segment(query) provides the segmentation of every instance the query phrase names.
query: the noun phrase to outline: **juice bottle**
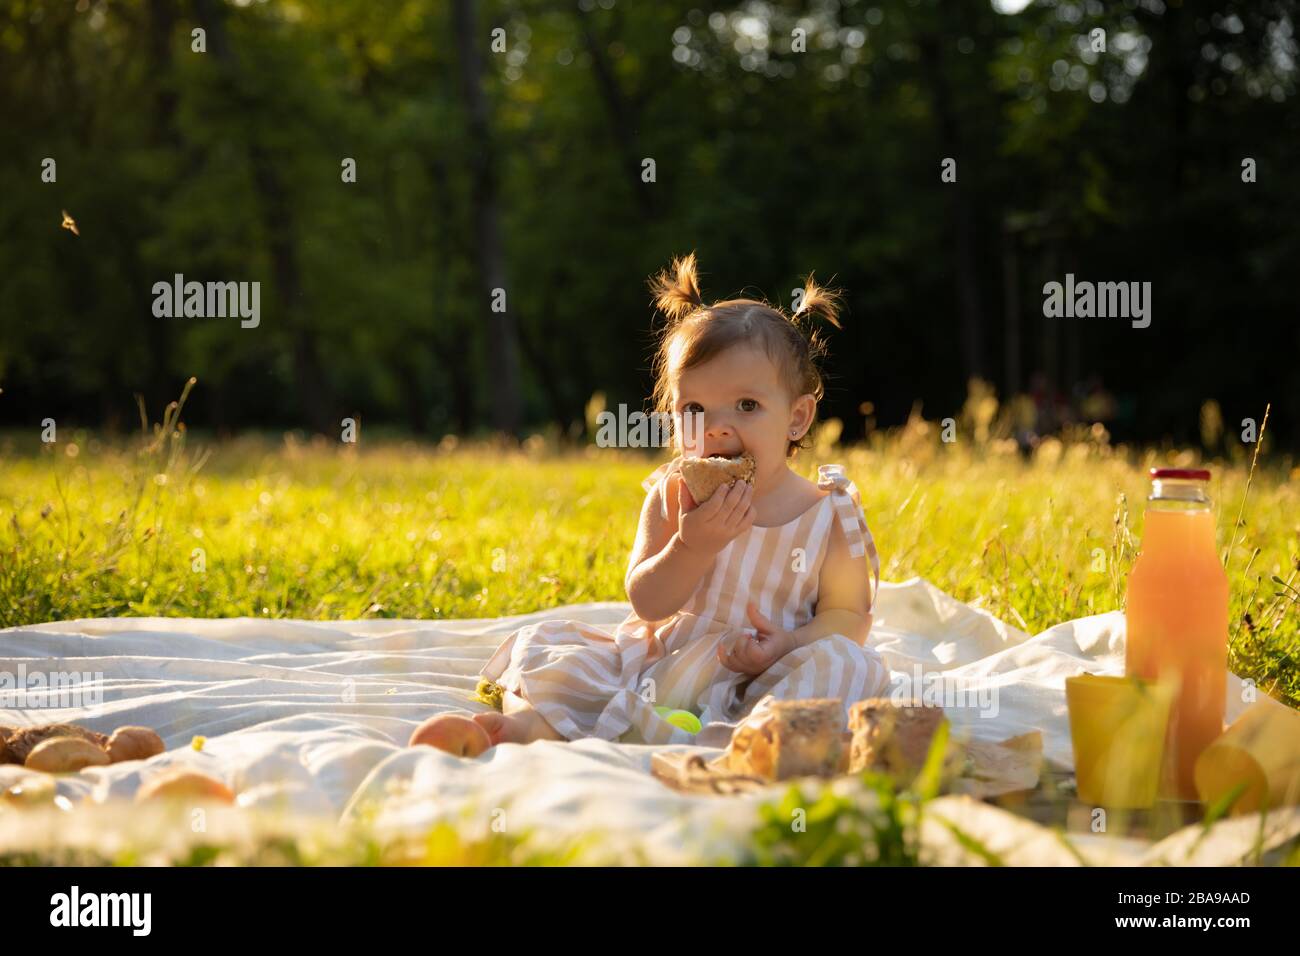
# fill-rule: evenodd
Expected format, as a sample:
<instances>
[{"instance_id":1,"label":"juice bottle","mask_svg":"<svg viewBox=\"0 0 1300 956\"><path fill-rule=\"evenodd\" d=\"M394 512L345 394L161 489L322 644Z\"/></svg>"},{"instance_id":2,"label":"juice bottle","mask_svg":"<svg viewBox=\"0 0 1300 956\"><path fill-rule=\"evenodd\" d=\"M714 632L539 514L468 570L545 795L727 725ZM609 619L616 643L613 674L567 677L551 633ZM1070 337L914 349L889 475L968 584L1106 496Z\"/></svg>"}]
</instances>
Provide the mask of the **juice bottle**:
<instances>
[{"instance_id":1,"label":"juice bottle","mask_svg":"<svg viewBox=\"0 0 1300 956\"><path fill-rule=\"evenodd\" d=\"M1209 470L1152 468L1140 553L1128 578L1126 605L1126 675L1170 683L1174 694L1165 744L1159 792L1161 797L1194 800L1197 796L1193 772L1197 756L1222 733L1225 708L1229 587L1227 577L1216 551L1214 514L1205 488L1210 476Z\"/></svg>"}]
</instances>

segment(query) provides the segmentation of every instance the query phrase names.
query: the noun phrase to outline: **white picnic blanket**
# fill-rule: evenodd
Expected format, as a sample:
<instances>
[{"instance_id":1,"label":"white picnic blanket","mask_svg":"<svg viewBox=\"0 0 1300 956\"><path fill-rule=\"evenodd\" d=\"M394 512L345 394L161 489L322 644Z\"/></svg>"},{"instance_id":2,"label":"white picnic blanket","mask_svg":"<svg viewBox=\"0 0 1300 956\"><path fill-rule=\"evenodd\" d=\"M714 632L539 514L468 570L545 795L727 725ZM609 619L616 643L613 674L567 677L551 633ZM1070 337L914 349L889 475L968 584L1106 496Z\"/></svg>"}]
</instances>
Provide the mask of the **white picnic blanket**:
<instances>
[{"instance_id":1,"label":"white picnic blanket","mask_svg":"<svg viewBox=\"0 0 1300 956\"><path fill-rule=\"evenodd\" d=\"M106 733L124 724L150 726L162 736L169 751L150 760L94 768L58 779L59 793L109 808L163 766L184 762L224 780L240 795L241 807L289 807L297 818L313 815L346 822L364 810L374 824L389 833L454 818L501 828L503 821L561 839L594 827L608 833L607 849L625 840L656 863L690 862L700 853L726 856L745 840L757 802L781 795L781 785L756 795L723 798L675 793L648 773L653 752L682 749L591 740L498 745L477 759L464 760L427 747L406 748L411 729L436 712L486 710L471 697L480 667L513 629L539 620L564 617L613 629L630 608L623 602L578 604L515 617L445 621L376 619L359 621L161 618L82 619L0 630L0 674L86 673L103 698L60 709L0 703L0 724L78 723ZM1123 615L1110 613L1069 621L1032 637L918 579L882 585L870 642L886 657L898 689L943 703L956 731L992 741L1040 729L1047 759L1072 767L1063 680L1078 673L1123 673ZM1041 864L1078 862L1053 831L968 797L943 797L932 805L932 814L957 822L1011 862ZM1140 842L1086 836L1077 842L1091 862L1151 862L1180 844L1173 836L1155 848ZM1197 846L1197 863L1235 862L1242 855L1231 823ZM945 827L935 826L922 837L952 863L970 860ZM15 814L0 815L0 849L36 839ZM1229 674L1228 720L1243 711L1239 678ZM1300 831L1300 812L1275 811L1283 835ZM1258 831L1258 817L1237 828L1248 846ZM0 765L0 786L27 771ZM123 827L144 811L113 817ZM197 734L207 738L201 752L190 745ZM721 750L697 748L708 759Z\"/></svg>"}]
</instances>

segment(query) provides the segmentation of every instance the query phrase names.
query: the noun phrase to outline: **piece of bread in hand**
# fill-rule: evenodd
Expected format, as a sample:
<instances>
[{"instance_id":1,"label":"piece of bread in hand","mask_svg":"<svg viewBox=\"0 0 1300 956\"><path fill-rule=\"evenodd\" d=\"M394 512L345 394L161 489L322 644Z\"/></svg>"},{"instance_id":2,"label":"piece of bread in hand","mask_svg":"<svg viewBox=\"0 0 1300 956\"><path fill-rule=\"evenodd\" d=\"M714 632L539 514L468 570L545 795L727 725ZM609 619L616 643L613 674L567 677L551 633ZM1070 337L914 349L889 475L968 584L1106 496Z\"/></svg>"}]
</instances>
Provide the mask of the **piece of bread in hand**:
<instances>
[{"instance_id":1,"label":"piece of bread in hand","mask_svg":"<svg viewBox=\"0 0 1300 956\"><path fill-rule=\"evenodd\" d=\"M729 486L738 480L753 483L756 470L756 460L747 452L733 458L715 457L686 457L682 459L680 469L681 476L697 506L705 503L720 486Z\"/></svg>"}]
</instances>

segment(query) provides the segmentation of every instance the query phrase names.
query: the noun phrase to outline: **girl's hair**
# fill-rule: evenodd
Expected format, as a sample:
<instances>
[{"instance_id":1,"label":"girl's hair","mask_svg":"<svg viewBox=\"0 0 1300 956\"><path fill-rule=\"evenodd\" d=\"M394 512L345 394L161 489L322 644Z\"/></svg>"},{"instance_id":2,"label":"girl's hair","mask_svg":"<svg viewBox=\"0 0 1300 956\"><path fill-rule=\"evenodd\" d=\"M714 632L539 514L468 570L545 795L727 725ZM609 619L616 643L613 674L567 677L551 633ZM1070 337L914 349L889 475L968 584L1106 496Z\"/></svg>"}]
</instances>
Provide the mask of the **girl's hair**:
<instances>
[{"instance_id":1,"label":"girl's hair","mask_svg":"<svg viewBox=\"0 0 1300 956\"><path fill-rule=\"evenodd\" d=\"M789 315L766 302L742 297L704 305L699 286L695 253L684 257L675 257L671 266L649 280L654 306L668 317L656 350L652 369L655 380L653 395L654 410L673 420L673 384L681 372L704 363L733 346L749 344L762 348L774 363L791 399L810 393L819 403L825 391L820 366L827 348L816 330L807 335L800 325L811 316L820 316L839 328L840 294L815 284L811 275L806 279L799 308ZM788 440L787 457L795 455L798 449L810 447L811 424L800 441Z\"/></svg>"}]
</instances>

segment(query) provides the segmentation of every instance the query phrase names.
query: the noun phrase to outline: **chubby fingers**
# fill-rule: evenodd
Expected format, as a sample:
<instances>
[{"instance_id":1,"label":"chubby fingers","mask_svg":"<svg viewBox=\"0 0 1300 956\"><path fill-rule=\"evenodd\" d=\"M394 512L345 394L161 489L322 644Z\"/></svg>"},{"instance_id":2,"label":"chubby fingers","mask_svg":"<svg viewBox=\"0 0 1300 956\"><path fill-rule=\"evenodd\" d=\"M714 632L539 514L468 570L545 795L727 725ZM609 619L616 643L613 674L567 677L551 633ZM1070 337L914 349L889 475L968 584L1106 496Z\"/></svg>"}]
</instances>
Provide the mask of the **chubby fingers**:
<instances>
[{"instance_id":1,"label":"chubby fingers","mask_svg":"<svg viewBox=\"0 0 1300 956\"><path fill-rule=\"evenodd\" d=\"M763 616L754 602L750 601L747 605L747 612L749 620L759 633L764 634L770 633L776 628L767 618Z\"/></svg>"},{"instance_id":2,"label":"chubby fingers","mask_svg":"<svg viewBox=\"0 0 1300 956\"><path fill-rule=\"evenodd\" d=\"M720 504L717 510L717 518L724 523L729 521L743 492L738 486L743 483L736 481L727 487L716 490L710 501L719 500Z\"/></svg>"},{"instance_id":3,"label":"chubby fingers","mask_svg":"<svg viewBox=\"0 0 1300 956\"><path fill-rule=\"evenodd\" d=\"M740 520L742 524L752 524L755 517L756 511L753 504L754 487L751 483L745 482L743 497L741 503L741 509Z\"/></svg>"},{"instance_id":4,"label":"chubby fingers","mask_svg":"<svg viewBox=\"0 0 1300 956\"><path fill-rule=\"evenodd\" d=\"M736 646L737 642L735 638L729 637L719 641L716 652L718 659L723 665L733 670L738 670L739 659L741 655Z\"/></svg>"},{"instance_id":5,"label":"chubby fingers","mask_svg":"<svg viewBox=\"0 0 1300 956\"><path fill-rule=\"evenodd\" d=\"M734 671L746 671L756 666L763 666L765 655L762 646L755 636L743 633L737 636L720 641L717 650L718 659L725 666Z\"/></svg>"},{"instance_id":6,"label":"chubby fingers","mask_svg":"<svg viewBox=\"0 0 1300 956\"><path fill-rule=\"evenodd\" d=\"M694 510L698 507L698 503L693 498L685 481L679 473L676 477L678 486L679 508L679 514L684 514Z\"/></svg>"},{"instance_id":7,"label":"chubby fingers","mask_svg":"<svg viewBox=\"0 0 1300 956\"><path fill-rule=\"evenodd\" d=\"M738 669L729 648L727 648L720 644L717 650L716 656L720 664L727 669L734 671Z\"/></svg>"}]
</instances>

